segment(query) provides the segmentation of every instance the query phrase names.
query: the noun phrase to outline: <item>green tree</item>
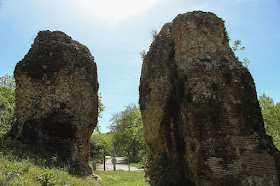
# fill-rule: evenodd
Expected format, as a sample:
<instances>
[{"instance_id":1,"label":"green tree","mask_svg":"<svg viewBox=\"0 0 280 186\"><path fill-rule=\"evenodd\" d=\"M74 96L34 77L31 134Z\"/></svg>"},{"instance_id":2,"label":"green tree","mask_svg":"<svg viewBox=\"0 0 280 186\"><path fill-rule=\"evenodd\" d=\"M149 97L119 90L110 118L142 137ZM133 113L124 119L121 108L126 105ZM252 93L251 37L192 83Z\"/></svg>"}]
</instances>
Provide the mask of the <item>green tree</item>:
<instances>
[{"instance_id":1,"label":"green tree","mask_svg":"<svg viewBox=\"0 0 280 186\"><path fill-rule=\"evenodd\" d=\"M5 133L9 131L13 118L15 103L15 82L13 77L7 74L1 77L0 78L0 136L4 135Z\"/></svg>"},{"instance_id":2,"label":"green tree","mask_svg":"<svg viewBox=\"0 0 280 186\"><path fill-rule=\"evenodd\" d=\"M102 118L102 113L105 109L105 107L103 103L102 102L102 97L100 92L98 95L98 117Z\"/></svg>"},{"instance_id":3,"label":"green tree","mask_svg":"<svg viewBox=\"0 0 280 186\"><path fill-rule=\"evenodd\" d=\"M131 162L138 162L145 159L147 152L147 147L144 139L143 132L143 126L142 122L140 109L135 104L131 104L126 107L126 109L118 113L114 114L111 120L112 124L109 126L112 131L112 138L114 147L116 151L119 156L127 156L129 153Z\"/></svg>"},{"instance_id":4,"label":"green tree","mask_svg":"<svg viewBox=\"0 0 280 186\"><path fill-rule=\"evenodd\" d=\"M280 149L280 103L277 103L275 104L272 98L264 94L261 96L259 96L259 101L263 117L265 126L266 134L272 136L274 144L276 147L276 148Z\"/></svg>"},{"instance_id":5,"label":"green tree","mask_svg":"<svg viewBox=\"0 0 280 186\"><path fill-rule=\"evenodd\" d=\"M111 153L113 150L112 135L109 133L103 134L105 133L94 133L91 137L90 141L91 157L92 155L95 159L95 161L101 162L103 159L103 155L111 155Z\"/></svg>"},{"instance_id":6,"label":"green tree","mask_svg":"<svg viewBox=\"0 0 280 186\"><path fill-rule=\"evenodd\" d=\"M99 122L99 120L97 124L97 125L90 139L90 147L91 157L92 155L95 159L95 161L100 162L103 160L103 155L106 154L110 154L113 149L112 141L111 139L111 135L107 134L102 134L100 129ZM98 121L101 117L102 119L102 113L105 109L105 107L103 103L102 102L102 97L100 92L98 95Z\"/></svg>"},{"instance_id":7,"label":"green tree","mask_svg":"<svg viewBox=\"0 0 280 186\"><path fill-rule=\"evenodd\" d=\"M94 131L95 131L95 132L100 134L101 132L99 124L99 119L102 118L102 113L105 109L105 107L103 103L102 102L102 97L100 92L98 95L98 122L96 127Z\"/></svg>"}]
</instances>

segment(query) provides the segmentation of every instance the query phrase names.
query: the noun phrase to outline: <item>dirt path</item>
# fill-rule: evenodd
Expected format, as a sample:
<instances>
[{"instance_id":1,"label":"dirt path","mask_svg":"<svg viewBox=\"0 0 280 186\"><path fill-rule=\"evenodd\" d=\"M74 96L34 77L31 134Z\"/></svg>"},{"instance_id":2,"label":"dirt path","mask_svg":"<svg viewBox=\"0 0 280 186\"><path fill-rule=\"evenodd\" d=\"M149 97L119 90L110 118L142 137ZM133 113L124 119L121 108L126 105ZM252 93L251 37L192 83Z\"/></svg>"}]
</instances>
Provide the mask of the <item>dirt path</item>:
<instances>
[{"instance_id":1,"label":"dirt path","mask_svg":"<svg viewBox=\"0 0 280 186\"><path fill-rule=\"evenodd\" d=\"M125 164L124 157L116 157L116 170L120 170L129 171L128 164ZM112 160L111 156L106 156L105 167L106 171L113 171L113 167ZM145 170L143 168L139 168L131 166L130 167L130 171L141 171ZM104 164L99 164L101 165L97 166L97 170L104 170Z\"/></svg>"}]
</instances>

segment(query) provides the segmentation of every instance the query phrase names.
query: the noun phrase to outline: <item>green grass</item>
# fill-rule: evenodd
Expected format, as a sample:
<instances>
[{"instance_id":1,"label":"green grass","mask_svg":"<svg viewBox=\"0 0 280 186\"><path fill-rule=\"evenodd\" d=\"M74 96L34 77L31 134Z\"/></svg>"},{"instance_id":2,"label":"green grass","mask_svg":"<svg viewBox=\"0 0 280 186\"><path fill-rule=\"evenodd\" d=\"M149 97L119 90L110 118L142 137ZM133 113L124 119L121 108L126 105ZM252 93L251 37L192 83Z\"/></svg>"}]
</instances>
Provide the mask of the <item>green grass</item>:
<instances>
[{"instance_id":1,"label":"green grass","mask_svg":"<svg viewBox=\"0 0 280 186\"><path fill-rule=\"evenodd\" d=\"M46 184L53 185L100 185L96 181L89 177L80 177L72 175L67 172L61 168L50 168L42 166L36 165L32 159L22 159L20 160L16 158L14 159L10 156L0 155L0 185L48 185Z\"/></svg>"},{"instance_id":2,"label":"green grass","mask_svg":"<svg viewBox=\"0 0 280 186\"><path fill-rule=\"evenodd\" d=\"M102 178L102 181L98 182L89 176L81 176L72 174L69 165L65 163L64 164L54 155L46 152L40 149L37 149L13 139L7 138L0 138L0 186L21 185L62 185L64 186L69 185L73 186L100 185L136 185L134 186L148 185L144 179L144 171L135 172L115 171L98 171L94 173L98 175Z\"/></svg>"},{"instance_id":3,"label":"green grass","mask_svg":"<svg viewBox=\"0 0 280 186\"><path fill-rule=\"evenodd\" d=\"M0 138L0 185L54 185L100 185L99 183L88 176L80 176L71 174L70 167L69 165L65 164L61 166L58 158L54 155L50 154L38 149L33 148L26 144L23 144L19 141L8 138Z\"/></svg>"},{"instance_id":4,"label":"green grass","mask_svg":"<svg viewBox=\"0 0 280 186\"><path fill-rule=\"evenodd\" d=\"M130 172L118 170L119 171L96 171L96 174L99 175L102 179L103 180L99 182L103 185L126 186L142 186L149 185L146 181L145 183L144 175L144 171L130 171Z\"/></svg>"},{"instance_id":5,"label":"green grass","mask_svg":"<svg viewBox=\"0 0 280 186\"><path fill-rule=\"evenodd\" d=\"M130 163L130 167L131 166L139 168L144 168L144 164L140 163Z\"/></svg>"}]
</instances>

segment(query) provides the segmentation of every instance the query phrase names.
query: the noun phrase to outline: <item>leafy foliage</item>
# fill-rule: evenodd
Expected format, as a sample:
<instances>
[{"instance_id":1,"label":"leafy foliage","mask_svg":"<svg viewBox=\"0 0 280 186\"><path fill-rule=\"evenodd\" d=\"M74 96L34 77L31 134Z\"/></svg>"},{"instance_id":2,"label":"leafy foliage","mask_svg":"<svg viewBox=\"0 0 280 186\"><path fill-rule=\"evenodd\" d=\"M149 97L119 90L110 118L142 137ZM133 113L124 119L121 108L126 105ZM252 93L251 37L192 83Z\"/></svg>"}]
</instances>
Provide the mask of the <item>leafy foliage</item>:
<instances>
[{"instance_id":1,"label":"leafy foliage","mask_svg":"<svg viewBox=\"0 0 280 186\"><path fill-rule=\"evenodd\" d=\"M264 123L267 135L268 135L272 136L274 144L276 147L276 148L280 150L280 103L278 103L274 104L274 102L272 98L264 94L261 96L259 96L259 100L260 106L262 110L263 120L264 118Z\"/></svg>"},{"instance_id":2,"label":"leafy foliage","mask_svg":"<svg viewBox=\"0 0 280 186\"><path fill-rule=\"evenodd\" d=\"M232 49L234 52L238 50L245 50L245 47L240 47L242 42L243 41L237 40L234 42L234 47L233 45Z\"/></svg>"},{"instance_id":3,"label":"leafy foliage","mask_svg":"<svg viewBox=\"0 0 280 186\"><path fill-rule=\"evenodd\" d=\"M103 103L102 102L102 97L100 92L98 95L98 117L102 118L102 114L101 114L105 109L105 107Z\"/></svg>"},{"instance_id":4,"label":"leafy foliage","mask_svg":"<svg viewBox=\"0 0 280 186\"><path fill-rule=\"evenodd\" d=\"M42 175L43 176L39 177L39 179L42 183L42 185L50 185L54 184L52 182L53 176L54 178L54 173L53 169L49 169L49 167L47 167L43 173L42 171Z\"/></svg>"},{"instance_id":5,"label":"leafy foliage","mask_svg":"<svg viewBox=\"0 0 280 186\"><path fill-rule=\"evenodd\" d=\"M102 117L102 113L105 109L105 107L103 103L102 102L102 97L100 92L98 95L98 121L100 117L101 119ZM97 125L94 131L100 134L101 133L99 124L99 120L97 124Z\"/></svg>"},{"instance_id":6,"label":"leafy foliage","mask_svg":"<svg viewBox=\"0 0 280 186\"><path fill-rule=\"evenodd\" d=\"M7 74L1 77L0 78L0 136L4 135L5 133L9 131L13 118L15 103L15 82L13 77Z\"/></svg>"},{"instance_id":7,"label":"leafy foliage","mask_svg":"<svg viewBox=\"0 0 280 186\"><path fill-rule=\"evenodd\" d=\"M94 133L91 137L90 141L91 155L92 156L94 157L95 161L100 162L102 162L104 153L106 155L111 155L111 153L113 150L112 135L110 134L98 133Z\"/></svg>"},{"instance_id":8,"label":"leafy foliage","mask_svg":"<svg viewBox=\"0 0 280 186\"><path fill-rule=\"evenodd\" d=\"M125 156L130 155L130 162L135 162L144 161L147 153L147 147L144 139L143 132L143 126L142 122L140 109L135 104L131 104L126 107L126 109L118 113L114 114L112 120L111 118L112 123L110 126L112 133L113 145L119 157L120 156Z\"/></svg>"},{"instance_id":9,"label":"leafy foliage","mask_svg":"<svg viewBox=\"0 0 280 186\"><path fill-rule=\"evenodd\" d=\"M238 40L235 40L233 45L232 50L235 52L239 50L245 50L245 47L241 47L242 43L241 45L242 41ZM247 68L250 63L250 61L246 58L244 58L243 61L240 62Z\"/></svg>"}]
</instances>

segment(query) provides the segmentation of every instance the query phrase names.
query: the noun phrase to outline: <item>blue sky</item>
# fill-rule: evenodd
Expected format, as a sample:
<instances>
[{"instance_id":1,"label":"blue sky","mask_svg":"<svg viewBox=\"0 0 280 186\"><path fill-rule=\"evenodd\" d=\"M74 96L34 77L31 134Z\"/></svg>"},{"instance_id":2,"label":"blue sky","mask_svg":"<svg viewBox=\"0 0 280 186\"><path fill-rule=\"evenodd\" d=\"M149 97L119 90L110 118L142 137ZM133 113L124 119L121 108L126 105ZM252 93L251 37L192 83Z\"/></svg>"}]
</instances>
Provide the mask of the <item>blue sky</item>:
<instances>
[{"instance_id":1,"label":"blue sky","mask_svg":"<svg viewBox=\"0 0 280 186\"><path fill-rule=\"evenodd\" d=\"M13 73L16 63L21 60L28 51L37 34L41 30L61 30L89 48L97 63L100 88L105 108L100 124L102 132L107 132L112 114L123 110L129 103L138 103L139 94L138 89L142 62L139 52L145 49L147 51L152 40L150 31L154 29L158 30L167 22L171 22L177 14L195 10L211 11L224 20L231 39L230 45L235 40L241 40L246 49L237 53L241 60L246 56L251 62L249 67L256 84L258 96L264 93L273 98L275 102L280 102L280 88L279 84L280 78L280 46L280 0L116 0L16 0L0 0L0 56L0 76Z\"/></svg>"}]
</instances>

